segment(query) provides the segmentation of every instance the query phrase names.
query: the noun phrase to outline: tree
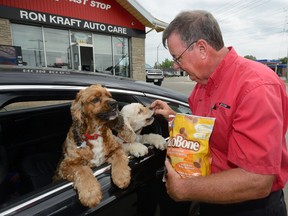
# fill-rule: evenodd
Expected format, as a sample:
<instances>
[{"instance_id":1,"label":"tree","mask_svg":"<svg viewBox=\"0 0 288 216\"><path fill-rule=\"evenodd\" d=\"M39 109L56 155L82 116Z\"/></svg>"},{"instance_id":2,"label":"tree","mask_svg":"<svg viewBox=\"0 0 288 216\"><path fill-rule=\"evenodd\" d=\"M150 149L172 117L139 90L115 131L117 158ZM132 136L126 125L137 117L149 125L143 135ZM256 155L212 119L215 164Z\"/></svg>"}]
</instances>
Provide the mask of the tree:
<instances>
[{"instance_id":1,"label":"tree","mask_svg":"<svg viewBox=\"0 0 288 216\"><path fill-rule=\"evenodd\" d=\"M279 58L279 60L280 60L282 64L287 64L287 62L288 58L286 57L282 57L284 58Z\"/></svg>"},{"instance_id":2,"label":"tree","mask_svg":"<svg viewBox=\"0 0 288 216\"><path fill-rule=\"evenodd\" d=\"M253 61L257 60L255 56L251 55L246 55L243 57L251 60L255 60Z\"/></svg>"},{"instance_id":3,"label":"tree","mask_svg":"<svg viewBox=\"0 0 288 216\"><path fill-rule=\"evenodd\" d=\"M161 68L172 68L173 66L173 60L168 60L167 58L163 61L162 62L160 65Z\"/></svg>"}]
</instances>

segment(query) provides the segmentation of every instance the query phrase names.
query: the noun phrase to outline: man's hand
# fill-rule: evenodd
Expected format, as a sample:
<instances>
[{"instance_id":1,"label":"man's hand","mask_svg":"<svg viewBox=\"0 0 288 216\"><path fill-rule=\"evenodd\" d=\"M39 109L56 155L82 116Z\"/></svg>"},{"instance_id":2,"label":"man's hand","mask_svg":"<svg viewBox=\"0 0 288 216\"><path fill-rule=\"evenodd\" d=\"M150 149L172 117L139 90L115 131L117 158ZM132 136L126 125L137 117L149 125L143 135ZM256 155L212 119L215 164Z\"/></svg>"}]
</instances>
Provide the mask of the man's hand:
<instances>
[{"instance_id":1,"label":"man's hand","mask_svg":"<svg viewBox=\"0 0 288 216\"><path fill-rule=\"evenodd\" d=\"M167 157L165 161L166 171L166 186L167 192L172 199L176 201L181 201L182 199L178 195L182 193L179 193L180 187L182 183L181 183L183 180L179 174L175 171L170 162L168 158Z\"/></svg>"},{"instance_id":2,"label":"man's hand","mask_svg":"<svg viewBox=\"0 0 288 216\"><path fill-rule=\"evenodd\" d=\"M150 108L152 108L154 112L154 114L159 114L163 116L167 119L168 119L169 115L174 115L176 114L170 107L166 102L159 100L155 100L150 106Z\"/></svg>"}]
</instances>

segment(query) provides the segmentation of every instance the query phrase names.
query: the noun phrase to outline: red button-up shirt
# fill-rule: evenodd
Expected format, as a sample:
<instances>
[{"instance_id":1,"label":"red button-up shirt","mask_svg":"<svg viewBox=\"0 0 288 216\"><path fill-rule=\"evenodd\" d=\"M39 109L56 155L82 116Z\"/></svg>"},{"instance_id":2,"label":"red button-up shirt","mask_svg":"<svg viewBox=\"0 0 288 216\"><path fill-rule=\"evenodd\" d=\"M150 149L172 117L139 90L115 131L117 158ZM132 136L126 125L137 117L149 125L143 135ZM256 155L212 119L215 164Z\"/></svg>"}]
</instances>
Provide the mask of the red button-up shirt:
<instances>
[{"instance_id":1,"label":"red button-up shirt","mask_svg":"<svg viewBox=\"0 0 288 216\"><path fill-rule=\"evenodd\" d=\"M286 87L284 83L276 74L276 73L264 65L238 56L234 49L229 46L230 52L212 74L206 84L197 84L189 97L188 101L193 114L203 116L215 117L216 119L213 132L210 138L210 147L212 155L212 164L211 171L214 173L232 168L239 167L250 172L261 174L275 174L276 178L273 184L272 191L283 188L288 178L288 156L285 137L287 126L287 111L288 107L287 102Z\"/></svg>"}]
</instances>

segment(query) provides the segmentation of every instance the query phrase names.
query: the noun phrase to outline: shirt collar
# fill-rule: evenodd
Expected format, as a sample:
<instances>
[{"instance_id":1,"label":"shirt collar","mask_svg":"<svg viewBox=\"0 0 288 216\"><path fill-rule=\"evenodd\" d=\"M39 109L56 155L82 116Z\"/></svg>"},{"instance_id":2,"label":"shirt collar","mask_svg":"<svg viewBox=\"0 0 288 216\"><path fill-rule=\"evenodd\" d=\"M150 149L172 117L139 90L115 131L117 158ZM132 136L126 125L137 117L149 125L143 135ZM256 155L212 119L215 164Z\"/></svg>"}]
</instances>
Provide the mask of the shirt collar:
<instances>
[{"instance_id":1,"label":"shirt collar","mask_svg":"<svg viewBox=\"0 0 288 216\"><path fill-rule=\"evenodd\" d=\"M211 75L209 78L207 83L206 86L207 91L212 90L214 85L215 88L219 88L218 87L223 79L223 78L229 71L230 66L232 65L238 56L238 55L233 47L228 47L229 51L228 53Z\"/></svg>"}]
</instances>

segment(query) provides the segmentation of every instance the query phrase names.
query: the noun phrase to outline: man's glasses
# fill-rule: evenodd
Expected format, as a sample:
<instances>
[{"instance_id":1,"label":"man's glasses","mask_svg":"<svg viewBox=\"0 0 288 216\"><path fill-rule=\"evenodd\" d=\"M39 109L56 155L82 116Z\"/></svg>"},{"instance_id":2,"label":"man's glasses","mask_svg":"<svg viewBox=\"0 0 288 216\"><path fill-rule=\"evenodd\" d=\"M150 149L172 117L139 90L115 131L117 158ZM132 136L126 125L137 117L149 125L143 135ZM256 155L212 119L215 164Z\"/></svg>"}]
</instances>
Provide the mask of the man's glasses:
<instances>
[{"instance_id":1,"label":"man's glasses","mask_svg":"<svg viewBox=\"0 0 288 216\"><path fill-rule=\"evenodd\" d=\"M181 62L180 63L180 59L183 55L192 45L198 41L197 39L196 41L194 41L191 43L189 45L177 58L173 58L173 61L180 66Z\"/></svg>"}]
</instances>

